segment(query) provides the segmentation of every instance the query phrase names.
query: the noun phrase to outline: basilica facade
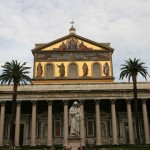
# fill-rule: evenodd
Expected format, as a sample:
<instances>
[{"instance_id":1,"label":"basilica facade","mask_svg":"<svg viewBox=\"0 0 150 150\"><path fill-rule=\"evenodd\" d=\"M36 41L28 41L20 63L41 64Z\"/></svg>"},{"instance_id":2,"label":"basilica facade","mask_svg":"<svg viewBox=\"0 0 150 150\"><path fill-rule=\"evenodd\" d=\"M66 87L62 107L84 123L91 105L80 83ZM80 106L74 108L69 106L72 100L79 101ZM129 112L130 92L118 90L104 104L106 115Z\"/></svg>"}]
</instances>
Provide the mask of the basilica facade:
<instances>
[{"instance_id":1,"label":"basilica facade","mask_svg":"<svg viewBox=\"0 0 150 150\"><path fill-rule=\"evenodd\" d=\"M40 145L45 145L50 146L59 144L62 145L70 145L74 147L78 147L88 144L96 145L111 144L135 144L137 135L136 136L135 117L133 102L133 90L132 83L114 81L112 55L114 50L110 45L110 43L99 43L77 35L74 27L72 26L69 31L68 35L51 42L36 44L32 51L34 57L33 72L33 85L21 85L18 87L18 91L16 111L16 118L14 127L15 131L15 146L29 145L33 146ZM150 144L149 120L150 106L150 82L137 82L138 91L139 128L142 143ZM0 87L0 146L9 144L11 108L13 85L4 85ZM79 119L79 134L75 136L70 134L71 129L69 121L69 112L71 107L74 102L77 102L81 111L82 119Z\"/></svg>"}]
</instances>

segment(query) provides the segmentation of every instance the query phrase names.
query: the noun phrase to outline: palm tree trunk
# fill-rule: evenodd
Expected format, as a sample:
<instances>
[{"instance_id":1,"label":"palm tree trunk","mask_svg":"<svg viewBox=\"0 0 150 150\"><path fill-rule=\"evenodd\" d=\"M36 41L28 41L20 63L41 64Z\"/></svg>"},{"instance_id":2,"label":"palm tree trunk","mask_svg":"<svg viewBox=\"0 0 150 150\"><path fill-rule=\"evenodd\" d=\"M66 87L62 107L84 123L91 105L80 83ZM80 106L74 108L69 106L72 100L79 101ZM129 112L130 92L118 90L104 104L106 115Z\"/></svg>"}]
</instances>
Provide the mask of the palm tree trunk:
<instances>
[{"instance_id":1,"label":"palm tree trunk","mask_svg":"<svg viewBox=\"0 0 150 150\"><path fill-rule=\"evenodd\" d=\"M11 119L10 134L10 145L12 148L13 150L15 145L14 142L15 128L14 124L16 111L16 106L17 92L17 85L18 87L17 83L14 83L13 87L13 91L12 104L12 114L10 115L12 115Z\"/></svg>"},{"instance_id":2,"label":"palm tree trunk","mask_svg":"<svg viewBox=\"0 0 150 150\"><path fill-rule=\"evenodd\" d=\"M140 144L140 138L139 125L139 119L138 106L137 92L137 85L136 76L134 76L132 77L133 81L133 86L134 98L134 102L135 116L136 132L137 134L137 142L136 140L137 144Z\"/></svg>"}]
</instances>

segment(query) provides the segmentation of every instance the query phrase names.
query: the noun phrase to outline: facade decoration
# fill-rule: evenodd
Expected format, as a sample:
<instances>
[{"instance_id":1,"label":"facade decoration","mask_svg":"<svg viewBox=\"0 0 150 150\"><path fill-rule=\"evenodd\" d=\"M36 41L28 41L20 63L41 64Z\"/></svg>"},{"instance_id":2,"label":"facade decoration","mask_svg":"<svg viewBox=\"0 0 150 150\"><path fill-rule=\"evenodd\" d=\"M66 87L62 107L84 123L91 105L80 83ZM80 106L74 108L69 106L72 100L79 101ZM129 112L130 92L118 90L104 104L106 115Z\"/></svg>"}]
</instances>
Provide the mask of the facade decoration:
<instances>
[{"instance_id":1,"label":"facade decoration","mask_svg":"<svg viewBox=\"0 0 150 150\"><path fill-rule=\"evenodd\" d=\"M92 50L92 48L88 48L84 43L83 41L79 42L76 38L72 38L68 39L65 43L64 40L58 48L54 48L54 50L72 50L70 49L79 50Z\"/></svg>"},{"instance_id":2,"label":"facade decoration","mask_svg":"<svg viewBox=\"0 0 150 150\"><path fill-rule=\"evenodd\" d=\"M37 52L37 54L35 54L35 57L36 61L58 61L56 62L61 61L70 61L70 56L72 56L75 58L72 60L76 61L89 60L93 61L91 60L100 61L98 60L104 61L108 61L110 60L110 56L108 52L90 51L91 52L85 51L84 50L84 54L82 50L81 52L75 51L65 51L65 52L62 56L62 53L53 51L53 53L42 52L42 53Z\"/></svg>"},{"instance_id":3,"label":"facade decoration","mask_svg":"<svg viewBox=\"0 0 150 150\"><path fill-rule=\"evenodd\" d=\"M67 48L70 49L78 49L78 41L76 39L72 38L68 40L67 43Z\"/></svg>"}]
</instances>

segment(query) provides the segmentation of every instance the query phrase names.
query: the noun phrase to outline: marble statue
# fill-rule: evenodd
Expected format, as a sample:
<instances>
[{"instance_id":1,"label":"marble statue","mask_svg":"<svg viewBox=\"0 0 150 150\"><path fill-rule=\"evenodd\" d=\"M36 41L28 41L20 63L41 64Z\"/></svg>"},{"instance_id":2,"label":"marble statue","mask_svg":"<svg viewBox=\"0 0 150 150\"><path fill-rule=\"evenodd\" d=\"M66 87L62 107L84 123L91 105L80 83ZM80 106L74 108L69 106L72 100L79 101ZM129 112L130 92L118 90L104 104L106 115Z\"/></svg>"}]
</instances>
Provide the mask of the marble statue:
<instances>
[{"instance_id":1,"label":"marble statue","mask_svg":"<svg viewBox=\"0 0 150 150\"><path fill-rule=\"evenodd\" d=\"M81 114L79 106L77 101L75 101L71 107L69 111L69 120L70 132L70 136L79 136L80 134L80 128Z\"/></svg>"}]
</instances>

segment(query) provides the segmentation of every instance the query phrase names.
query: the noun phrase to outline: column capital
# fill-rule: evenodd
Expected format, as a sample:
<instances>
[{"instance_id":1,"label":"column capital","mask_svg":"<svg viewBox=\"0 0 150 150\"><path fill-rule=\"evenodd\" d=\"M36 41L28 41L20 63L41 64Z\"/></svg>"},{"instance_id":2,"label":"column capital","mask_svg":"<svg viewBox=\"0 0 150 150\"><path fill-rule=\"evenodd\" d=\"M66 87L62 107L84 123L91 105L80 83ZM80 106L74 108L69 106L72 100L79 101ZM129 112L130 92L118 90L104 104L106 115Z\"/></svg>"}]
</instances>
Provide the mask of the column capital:
<instances>
[{"instance_id":1,"label":"column capital","mask_svg":"<svg viewBox=\"0 0 150 150\"><path fill-rule=\"evenodd\" d=\"M84 104L84 100L82 99L79 100L79 105L83 105Z\"/></svg>"},{"instance_id":2,"label":"column capital","mask_svg":"<svg viewBox=\"0 0 150 150\"><path fill-rule=\"evenodd\" d=\"M146 104L147 99L142 99L142 103L145 104Z\"/></svg>"},{"instance_id":3,"label":"column capital","mask_svg":"<svg viewBox=\"0 0 150 150\"><path fill-rule=\"evenodd\" d=\"M70 100L63 100L64 105L68 105L68 101Z\"/></svg>"},{"instance_id":4,"label":"column capital","mask_svg":"<svg viewBox=\"0 0 150 150\"><path fill-rule=\"evenodd\" d=\"M95 101L95 104L99 104L101 100L97 99L93 100Z\"/></svg>"},{"instance_id":5,"label":"column capital","mask_svg":"<svg viewBox=\"0 0 150 150\"><path fill-rule=\"evenodd\" d=\"M132 100L133 99L126 99L127 104L130 104Z\"/></svg>"},{"instance_id":6,"label":"column capital","mask_svg":"<svg viewBox=\"0 0 150 150\"><path fill-rule=\"evenodd\" d=\"M1 106L5 106L6 102L4 101L0 101Z\"/></svg>"},{"instance_id":7,"label":"column capital","mask_svg":"<svg viewBox=\"0 0 150 150\"><path fill-rule=\"evenodd\" d=\"M20 105L18 104L21 104L21 101L17 100L16 103L16 104Z\"/></svg>"},{"instance_id":8,"label":"column capital","mask_svg":"<svg viewBox=\"0 0 150 150\"><path fill-rule=\"evenodd\" d=\"M47 100L48 104L48 105L52 105L53 101L51 100Z\"/></svg>"},{"instance_id":9,"label":"column capital","mask_svg":"<svg viewBox=\"0 0 150 150\"><path fill-rule=\"evenodd\" d=\"M31 101L33 105L36 105L37 101L35 100L33 100Z\"/></svg>"},{"instance_id":10,"label":"column capital","mask_svg":"<svg viewBox=\"0 0 150 150\"><path fill-rule=\"evenodd\" d=\"M111 104L115 104L116 100L117 99L110 99Z\"/></svg>"}]
</instances>

